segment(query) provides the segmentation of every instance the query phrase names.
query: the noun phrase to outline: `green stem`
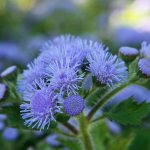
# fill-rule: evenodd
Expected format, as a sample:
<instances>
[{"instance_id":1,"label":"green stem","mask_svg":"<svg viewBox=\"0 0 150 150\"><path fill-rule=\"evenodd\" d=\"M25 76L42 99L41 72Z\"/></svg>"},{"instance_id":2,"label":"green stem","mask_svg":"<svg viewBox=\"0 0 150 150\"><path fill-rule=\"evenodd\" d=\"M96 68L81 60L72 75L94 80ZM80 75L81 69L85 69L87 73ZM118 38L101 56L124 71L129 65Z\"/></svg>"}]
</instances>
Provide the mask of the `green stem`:
<instances>
[{"instance_id":1,"label":"green stem","mask_svg":"<svg viewBox=\"0 0 150 150\"><path fill-rule=\"evenodd\" d=\"M78 133L78 130L73 126L70 124L66 122L67 123L60 123L65 127L75 135L79 134Z\"/></svg>"},{"instance_id":2,"label":"green stem","mask_svg":"<svg viewBox=\"0 0 150 150\"><path fill-rule=\"evenodd\" d=\"M89 134L87 130L88 125L88 121L87 121L86 117L82 116L84 115L82 113L79 118L80 128L82 138L84 145L84 150L93 150L93 148Z\"/></svg>"},{"instance_id":3,"label":"green stem","mask_svg":"<svg viewBox=\"0 0 150 150\"><path fill-rule=\"evenodd\" d=\"M95 105L91 110L87 116L87 120L90 121L99 108L101 108L106 102L120 91L122 90L131 84L135 83L138 79L137 78L133 78L133 79L126 83L121 85L118 87L117 87L104 95Z\"/></svg>"},{"instance_id":4,"label":"green stem","mask_svg":"<svg viewBox=\"0 0 150 150\"><path fill-rule=\"evenodd\" d=\"M64 136L75 138L76 136L75 135L64 132L59 129L53 129L53 132L56 133L57 133Z\"/></svg>"},{"instance_id":5,"label":"green stem","mask_svg":"<svg viewBox=\"0 0 150 150\"><path fill-rule=\"evenodd\" d=\"M106 118L103 114L102 116L95 118L97 119L92 120L92 122L90 123L94 123L98 121Z\"/></svg>"}]
</instances>

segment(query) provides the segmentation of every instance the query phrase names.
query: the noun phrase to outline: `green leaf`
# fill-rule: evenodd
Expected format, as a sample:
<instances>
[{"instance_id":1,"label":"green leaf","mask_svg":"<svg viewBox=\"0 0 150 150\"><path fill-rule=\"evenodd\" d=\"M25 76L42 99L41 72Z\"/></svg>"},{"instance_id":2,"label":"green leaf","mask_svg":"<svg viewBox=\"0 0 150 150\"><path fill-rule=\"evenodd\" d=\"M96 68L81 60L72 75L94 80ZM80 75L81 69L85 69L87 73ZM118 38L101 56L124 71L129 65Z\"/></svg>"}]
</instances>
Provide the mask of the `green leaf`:
<instances>
[{"instance_id":1,"label":"green leaf","mask_svg":"<svg viewBox=\"0 0 150 150\"><path fill-rule=\"evenodd\" d=\"M80 143L79 139L73 138L66 138L65 136L61 136L59 140L62 144L70 150L83 150L82 147L81 143Z\"/></svg>"},{"instance_id":2,"label":"green leaf","mask_svg":"<svg viewBox=\"0 0 150 150\"><path fill-rule=\"evenodd\" d=\"M9 103L7 105L5 104L0 111L0 113L5 114L6 114L8 119L7 118L7 123L12 127L14 127L20 129L28 129L25 125L24 127L24 123L23 120L20 115L20 108L19 104L15 104Z\"/></svg>"},{"instance_id":3,"label":"green leaf","mask_svg":"<svg viewBox=\"0 0 150 150\"><path fill-rule=\"evenodd\" d=\"M90 137L90 138L92 141L92 143L94 150L105 150L107 146L110 142L112 139L112 138L111 134L110 134L107 126L105 120L100 120L102 121L98 121L93 123L89 126L88 130Z\"/></svg>"},{"instance_id":4,"label":"green leaf","mask_svg":"<svg viewBox=\"0 0 150 150\"><path fill-rule=\"evenodd\" d=\"M138 66L138 62L139 58L136 58L129 66L129 77L132 78L135 76L137 76L137 74L139 70Z\"/></svg>"},{"instance_id":5,"label":"green leaf","mask_svg":"<svg viewBox=\"0 0 150 150\"><path fill-rule=\"evenodd\" d=\"M150 112L150 104L145 102L139 103L137 103L137 102L132 99L134 98L129 98L129 99L124 101L120 103L116 106L115 106L109 111L104 113L106 117L107 117L111 120L114 120L122 124L127 125L137 125L141 124L142 119L147 116Z\"/></svg>"},{"instance_id":6,"label":"green leaf","mask_svg":"<svg viewBox=\"0 0 150 150\"><path fill-rule=\"evenodd\" d=\"M120 136L116 138L113 138L113 139L109 145L108 146L106 150L116 150L116 148L119 150L128 150L129 148L129 147L134 139L134 136L132 135L130 136L124 137L120 137Z\"/></svg>"},{"instance_id":7,"label":"green leaf","mask_svg":"<svg viewBox=\"0 0 150 150\"><path fill-rule=\"evenodd\" d=\"M136 135L133 141L129 147L128 150L150 150L150 141L149 143L150 136L150 132L149 128L145 129L147 128L139 128L134 131L136 131L135 134Z\"/></svg>"},{"instance_id":8,"label":"green leaf","mask_svg":"<svg viewBox=\"0 0 150 150\"><path fill-rule=\"evenodd\" d=\"M20 103L21 101L21 99L16 90L16 83L8 81L3 81L7 88L7 90L3 101L1 102L9 102Z\"/></svg>"},{"instance_id":9,"label":"green leaf","mask_svg":"<svg viewBox=\"0 0 150 150\"><path fill-rule=\"evenodd\" d=\"M145 88L150 89L150 79L148 78L142 78L144 79L140 79L137 83L137 84L145 87Z\"/></svg>"},{"instance_id":10,"label":"green leaf","mask_svg":"<svg viewBox=\"0 0 150 150\"><path fill-rule=\"evenodd\" d=\"M86 104L89 106L93 106L104 94L108 91L107 87L100 87L98 88L97 88L93 91L90 93L91 94L87 96L86 99Z\"/></svg>"},{"instance_id":11,"label":"green leaf","mask_svg":"<svg viewBox=\"0 0 150 150\"><path fill-rule=\"evenodd\" d=\"M57 113L55 117L58 122L65 123L70 119L70 116L69 116L64 113L58 113L58 115Z\"/></svg>"},{"instance_id":12,"label":"green leaf","mask_svg":"<svg viewBox=\"0 0 150 150\"><path fill-rule=\"evenodd\" d=\"M58 150L58 148L54 148L52 147L44 141L40 141L42 142L37 143L36 148L36 150Z\"/></svg>"}]
</instances>

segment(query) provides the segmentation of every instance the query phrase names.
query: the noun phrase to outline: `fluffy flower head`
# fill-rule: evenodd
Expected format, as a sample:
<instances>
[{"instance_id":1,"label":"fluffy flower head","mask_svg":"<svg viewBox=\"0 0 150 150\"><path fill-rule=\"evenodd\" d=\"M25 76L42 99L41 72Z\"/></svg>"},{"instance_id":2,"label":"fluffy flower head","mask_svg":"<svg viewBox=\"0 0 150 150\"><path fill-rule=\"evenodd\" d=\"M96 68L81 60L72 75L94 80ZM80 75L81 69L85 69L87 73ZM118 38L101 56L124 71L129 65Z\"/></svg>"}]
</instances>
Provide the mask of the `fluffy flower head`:
<instances>
[{"instance_id":1,"label":"fluffy flower head","mask_svg":"<svg viewBox=\"0 0 150 150\"><path fill-rule=\"evenodd\" d=\"M143 58L139 60L138 64L139 68L144 75L149 76L150 76L150 61L144 58Z\"/></svg>"},{"instance_id":2,"label":"fluffy flower head","mask_svg":"<svg viewBox=\"0 0 150 150\"><path fill-rule=\"evenodd\" d=\"M123 61L117 58L117 56L114 56L109 53L109 52L102 49L98 51L91 51L89 55L87 57L88 62L89 60L89 65L88 69L92 74L92 75L96 77L98 81L99 81L103 84L108 84L106 85L111 86L116 83L124 82L127 78L128 76L127 69Z\"/></svg>"},{"instance_id":3,"label":"fluffy flower head","mask_svg":"<svg viewBox=\"0 0 150 150\"><path fill-rule=\"evenodd\" d=\"M25 119L25 124L29 126L33 125L32 128L36 127L41 129L48 128L50 124L50 121L55 121L54 116L57 112L61 113L61 107L58 103L57 96L49 89L43 88L45 89L37 90L35 93L31 98L32 99L28 100L20 106L21 110L21 114L23 119Z\"/></svg>"},{"instance_id":4,"label":"fluffy flower head","mask_svg":"<svg viewBox=\"0 0 150 150\"><path fill-rule=\"evenodd\" d=\"M59 60L59 58L69 57L68 56L72 59L72 64L79 62L82 63L86 55L87 51L85 48L85 43L87 42L78 37L75 37L70 35L62 36L64 35L60 36L59 36L45 43L42 49L41 48L42 53L40 57L41 57L42 60L44 57L44 60L46 63L51 61L55 59Z\"/></svg>"},{"instance_id":5,"label":"fluffy flower head","mask_svg":"<svg viewBox=\"0 0 150 150\"><path fill-rule=\"evenodd\" d=\"M48 70L48 74L51 74L50 84L53 89L58 90L62 93L66 92L68 94L73 93L75 94L79 87L78 84L81 80L82 81L84 75L82 74L79 75L78 73L78 69L76 69L79 65L78 63L73 66L71 66L71 59L67 57L63 59L58 60L60 61L55 61L55 62L49 65Z\"/></svg>"}]
</instances>

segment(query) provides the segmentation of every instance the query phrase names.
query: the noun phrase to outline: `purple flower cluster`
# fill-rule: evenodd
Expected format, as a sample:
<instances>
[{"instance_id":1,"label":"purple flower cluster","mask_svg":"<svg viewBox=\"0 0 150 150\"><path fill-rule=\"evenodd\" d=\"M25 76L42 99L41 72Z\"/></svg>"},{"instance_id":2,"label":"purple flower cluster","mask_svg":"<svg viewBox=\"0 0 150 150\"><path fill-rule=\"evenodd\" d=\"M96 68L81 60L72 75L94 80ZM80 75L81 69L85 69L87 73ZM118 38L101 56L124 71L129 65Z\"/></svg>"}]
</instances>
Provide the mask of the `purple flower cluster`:
<instances>
[{"instance_id":1,"label":"purple flower cluster","mask_svg":"<svg viewBox=\"0 0 150 150\"><path fill-rule=\"evenodd\" d=\"M18 90L21 94L24 100L23 104L21 106L21 113L22 117L25 121L25 124L34 128L44 129L49 127L51 121L55 121L55 113L62 113L62 107L64 107L64 111L71 116L79 115L83 110L85 106L85 103L81 96L78 95L78 91L82 82L84 78L84 72L82 68L87 68L86 70L91 72L92 76L96 76L97 80L106 85L111 86L116 83L124 82L128 76L127 69L124 64L124 62L111 54L103 45L96 42L81 39L81 38L69 35L65 36L61 36L57 37L50 41L45 44L41 50L41 54L34 61L34 62L28 65L28 69L23 72L21 76L18 77Z\"/></svg>"}]
</instances>

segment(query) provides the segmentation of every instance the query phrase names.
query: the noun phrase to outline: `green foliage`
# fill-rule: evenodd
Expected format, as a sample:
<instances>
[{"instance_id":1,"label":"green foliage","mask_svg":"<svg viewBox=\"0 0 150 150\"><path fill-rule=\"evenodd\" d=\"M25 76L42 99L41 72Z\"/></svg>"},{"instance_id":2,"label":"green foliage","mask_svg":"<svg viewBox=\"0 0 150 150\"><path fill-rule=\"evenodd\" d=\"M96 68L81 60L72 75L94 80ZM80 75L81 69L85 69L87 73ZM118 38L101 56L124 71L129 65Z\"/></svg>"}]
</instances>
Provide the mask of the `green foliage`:
<instances>
[{"instance_id":1,"label":"green foliage","mask_svg":"<svg viewBox=\"0 0 150 150\"><path fill-rule=\"evenodd\" d=\"M8 103L4 105L3 104L2 110L1 108L0 113L5 114L6 114L8 119L7 118L7 123L12 127L14 127L20 129L29 129L25 126L24 125L23 121L20 115L20 106L17 104Z\"/></svg>"},{"instance_id":2,"label":"green foliage","mask_svg":"<svg viewBox=\"0 0 150 150\"><path fill-rule=\"evenodd\" d=\"M56 114L56 116L55 117L58 122L65 123L69 120L70 117L67 115L63 113L61 114Z\"/></svg>"},{"instance_id":3,"label":"green foliage","mask_svg":"<svg viewBox=\"0 0 150 150\"><path fill-rule=\"evenodd\" d=\"M86 104L89 106L93 106L104 94L108 91L107 87L98 87L100 88L96 88L92 91L91 92L86 98Z\"/></svg>"},{"instance_id":4,"label":"green foliage","mask_svg":"<svg viewBox=\"0 0 150 150\"><path fill-rule=\"evenodd\" d=\"M129 99L122 102L115 106L110 110L107 112L105 112L105 116L109 118L110 120L114 120L122 124L127 125L137 125L141 124L142 119L147 116L150 112L150 104L145 102L139 103L136 102L132 99L134 98L129 98Z\"/></svg>"},{"instance_id":5,"label":"green foliage","mask_svg":"<svg viewBox=\"0 0 150 150\"><path fill-rule=\"evenodd\" d=\"M138 59L140 58L136 58L132 63L130 63L129 67L128 71L129 69L129 78L132 78L138 75L136 74L139 72L138 63Z\"/></svg>"},{"instance_id":6,"label":"green foliage","mask_svg":"<svg viewBox=\"0 0 150 150\"><path fill-rule=\"evenodd\" d=\"M144 149L145 150L149 150L150 148L150 144L149 140L150 136L150 132L149 128L147 129L145 129L141 128L143 129L136 130L136 136L131 145L130 145L128 150L140 150Z\"/></svg>"},{"instance_id":7,"label":"green foliage","mask_svg":"<svg viewBox=\"0 0 150 150\"><path fill-rule=\"evenodd\" d=\"M106 150L116 150L117 147L117 150L128 150L130 145L131 145L132 142L134 138L134 136L120 137L119 135L119 137L112 139L111 143L109 145Z\"/></svg>"},{"instance_id":8,"label":"green foliage","mask_svg":"<svg viewBox=\"0 0 150 150\"><path fill-rule=\"evenodd\" d=\"M67 138L63 136L61 136L60 141L62 144L68 148L70 149L68 150L83 150L82 147L81 143L80 143L79 139L75 138Z\"/></svg>"},{"instance_id":9,"label":"green foliage","mask_svg":"<svg viewBox=\"0 0 150 150\"><path fill-rule=\"evenodd\" d=\"M54 148L49 145L50 144L45 143L45 141L42 141L38 143L36 147L36 150L57 150L57 148Z\"/></svg>"},{"instance_id":10,"label":"green foliage","mask_svg":"<svg viewBox=\"0 0 150 150\"><path fill-rule=\"evenodd\" d=\"M111 139L111 136L106 125L106 124L105 120L101 121L98 121L94 123L92 123L88 129L89 135L90 133L90 138L91 138L94 149L95 150L105 150Z\"/></svg>"}]
</instances>

